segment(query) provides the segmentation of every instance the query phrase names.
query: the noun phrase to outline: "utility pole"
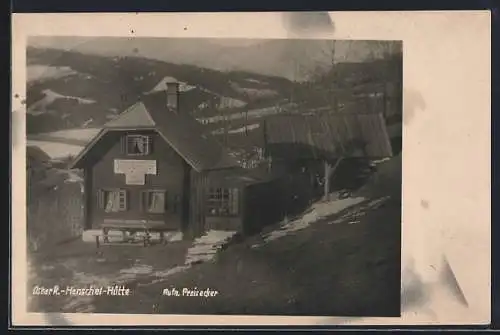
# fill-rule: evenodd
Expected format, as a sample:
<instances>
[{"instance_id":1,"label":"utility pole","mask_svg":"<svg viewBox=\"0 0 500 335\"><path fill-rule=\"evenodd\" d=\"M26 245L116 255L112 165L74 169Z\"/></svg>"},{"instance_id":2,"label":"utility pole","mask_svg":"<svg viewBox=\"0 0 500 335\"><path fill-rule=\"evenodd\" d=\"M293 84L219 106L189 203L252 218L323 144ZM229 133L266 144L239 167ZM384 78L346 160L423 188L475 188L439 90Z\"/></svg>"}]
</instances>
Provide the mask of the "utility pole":
<instances>
[{"instance_id":1,"label":"utility pole","mask_svg":"<svg viewBox=\"0 0 500 335\"><path fill-rule=\"evenodd\" d=\"M332 41L331 50L331 63L332 75L331 96L331 100L334 113L336 113L338 108L338 103L336 93L337 95L337 72L335 59L336 47L336 41L334 40Z\"/></svg>"}]
</instances>

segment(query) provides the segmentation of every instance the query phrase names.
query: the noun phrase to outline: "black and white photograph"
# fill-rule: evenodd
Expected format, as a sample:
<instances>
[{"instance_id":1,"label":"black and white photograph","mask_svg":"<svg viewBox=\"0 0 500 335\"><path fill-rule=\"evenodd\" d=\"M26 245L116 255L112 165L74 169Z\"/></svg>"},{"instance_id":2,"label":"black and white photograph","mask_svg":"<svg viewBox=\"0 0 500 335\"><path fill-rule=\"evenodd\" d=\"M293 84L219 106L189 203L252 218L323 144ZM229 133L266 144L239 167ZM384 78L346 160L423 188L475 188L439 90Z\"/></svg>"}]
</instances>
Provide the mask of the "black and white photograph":
<instances>
[{"instance_id":1,"label":"black and white photograph","mask_svg":"<svg viewBox=\"0 0 500 335\"><path fill-rule=\"evenodd\" d=\"M388 12L154 13L15 13L12 18L11 202L9 290L12 326L149 326L163 327L220 326L330 326L487 325L491 317L491 118L490 12Z\"/></svg>"},{"instance_id":2,"label":"black and white photograph","mask_svg":"<svg viewBox=\"0 0 500 335\"><path fill-rule=\"evenodd\" d=\"M29 312L143 314L260 315L400 317L401 257L402 109L403 41L371 40L268 39L29 36L26 49L26 193L28 269L27 306Z\"/></svg>"}]
</instances>

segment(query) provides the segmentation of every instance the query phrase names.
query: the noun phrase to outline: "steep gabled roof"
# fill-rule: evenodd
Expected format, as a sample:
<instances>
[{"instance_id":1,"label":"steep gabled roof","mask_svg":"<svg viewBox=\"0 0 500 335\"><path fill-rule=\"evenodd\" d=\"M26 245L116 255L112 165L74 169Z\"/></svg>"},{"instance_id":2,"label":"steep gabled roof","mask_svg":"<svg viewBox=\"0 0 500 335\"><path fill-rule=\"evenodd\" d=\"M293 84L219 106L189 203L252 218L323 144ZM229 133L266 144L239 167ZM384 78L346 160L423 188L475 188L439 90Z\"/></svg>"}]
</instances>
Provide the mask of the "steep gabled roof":
<instances>
[{"instance_id":1,"label":"steep gabled roof","mask_svg":"<svg viewBox=\"0 0 500 335\"><path fill-rule=\"evenodd\" d=\"M152 119L155 124L155 128L162 137L197 171L220 169L240 166L236 160L231 157L226 149L213 137L205 133L204 127L193 117L189 113L189 111L175 111L166 109L166 101L165 92L160 92L157 94L152 94L144 97L143 102Z\"/></svg>"},{"instance_id":2,"label":"steep gabled roof","mask_svg":"<svg viewBox=\"0 0 500 335\"><path fill-rule=\"evenodd\" d=\"M138 102L130 107L118 116L119 117L106 123L103 128L121 128L154 127L155 125L148 112L146 108L142 102Z\"/></svg>"},{"instance_id":3,"label":"steep gabled roof","mask_svg":"<svg viewBox=\"0 0 500 335\"><path fill-rule=\"evenodd\" d=\"M166 105L166 93L162 91L144 96L142 101L138 102L121 114L118 118L107 123L104 127L73 162L72 168L83 168L85 158L104 136L111 132L142 129L154 130L189 164L198 172L203 171L230 168L239 166L236 160L230 156L225 148L211 136L205 133L202 125L185 110L177 111L169 110Z\"/></svg>"}]
</instances>

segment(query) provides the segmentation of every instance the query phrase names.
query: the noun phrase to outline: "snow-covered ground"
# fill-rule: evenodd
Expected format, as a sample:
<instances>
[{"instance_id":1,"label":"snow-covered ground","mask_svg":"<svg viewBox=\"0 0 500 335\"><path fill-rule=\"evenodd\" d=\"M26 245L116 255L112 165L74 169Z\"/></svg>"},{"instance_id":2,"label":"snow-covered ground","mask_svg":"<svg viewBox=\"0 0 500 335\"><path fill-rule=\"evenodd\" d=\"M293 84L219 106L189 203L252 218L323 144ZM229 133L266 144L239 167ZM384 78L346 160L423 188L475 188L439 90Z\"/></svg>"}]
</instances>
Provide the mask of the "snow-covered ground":
<instances>
[{"instance_id":1,"label":"snow-covered ground","mask_svg":"<svg viewBox=\"0 0 500 335\"><path fill-rule=\"evenodd\" d=\"M196 88L196 86L187 84L188 83L178 81L176 78L172 77L166 76L150 91L146 93L149 94L154 92L165 91L167 90L167 83L170 83L175 82L179 83L179 91L182 92L186 92Z\"/></svg>"},{"instance_id":2,"label":"snow-covered ground","mask_svg":"<svg viewBox=\"0 0 500 335\"><path fill-rule=\"evenodd\" d=\"M241 100L229 97L222 96L221 95L220 100L218 107L220 109L224 109L237 108L244 107L247 103Z\"/></svg>"},{"instance_id":3,"label":"snow-covered ground","mask_svg":"<svg viewBox=\"0 0 500 335\"><path fill-rule=\"evenodd\" d=\"M286 217L278 229L264 235L263 237L264 243L272 241L308 227L315 222L320 220L326 217L340 212L352 206L359 204L366 199L362 197L356 197L352 198L347 198L324 202L319 202L312 205L309 211L308 211L302 216L296 219L290 221ZM256 248L261 246L261 244L254 244L251 248Z\"/></svg>"},{"instance_id":4,"label":"snow-covered ground","mask_svg":"<svg viewBox=\"0 0 500 335\"><path fill-rule=\"evenodd\" d=\"M206 234L199 238L195 240L192 247L188 251L186 259L186 264L191 264L199 262L204 262L212 260L215 256L218 250L232 237L236 234L236 231L227 231L209 230Z\"/></svg>"},{"instance_id":5,"label":"snow-covered ground","mask_svg":"<svg viewBox=\"0 0 500 335\"><path fill-rule=\"evenodd\" d=\"M85 141L89 141L102 129L98 128L86 128L82 129L70 129L38 134L37 136L47 138L53 138L64 139L62 138L77 140Z\"/></svg>"},{"instance_id":6,"label":"snow-covered ground","mask_svg":"<svg viewBox=\"0 0 500 335\"><path fill-rule=\"evenodd\" d=\"M92 104L97 102L95 100L72 96L66 96L53 91L49 89L46 89L41 92L45 95L45 97L32 104L27 111L28 113L39 112L40 110L44 110L51 104L58 99L73 99L77 100L79 104Z\"/></svg>"},{"instance_id":7,"label":"snow-covered ground","mask_svg":"<svg viewBox=\"0 0 500 335\"><path fill-rule=\"evenodd\" d=\"M83 146L73 145L62 143L48 141L28 140L27 145L37 146L49 155L53 159L60 159L65 158L69 156L74 156L78 154L83 150Z\"/></svg>"},{"instance_id":8,"label":"snow-covered ground","mask_svg":"<svg viewBox=\"0 0 500 335\"><path fill-rule=\"evenodd\" d=\"M260 98L276 96L278 93L274 90L268 89L264 89L252 88L244 87L235 82L231 82L230 84L233 89L237 92L241 94L243 94L251 98Z\"/></svg>"},{"instance_id":9,"label":"snow-covered ground","mask_svg":"<svg viewBox=\"0 0 500 335\"><path fill-rule=\"evenodd\" d=\"M228 134L232 134L245 133L246 131L250 131L258 129L260 126L260 124L251 124L249 125L229 130L228 129ZM214 131L211 134L218 135L224 134L224 129L218 129Z\"/></svg>"},{"instance_id":10,"label":"snow-covered ground","mask_svg":"<svg viewBox=\"0 0 500 335\"><path fill-rule=\"evenodd\" d=\"M384 158L375 160L373 160L370 162L370 166L374 167L385 162L389 161L391 159L388 157Z\"/></svg>"},{"instance_id":11,"label":"snow-covered ground","mask_svg":"<svg viewBox=\"0 0 500 335\"><path fill-rule=\"evenodd\" d=\"M244 80L251 83L263 84L264 82L261 81L256 79L248 78Z\"/></svg>"},{"instance_id":12,"label":"snow-covered ground","mask_svg":"<svg viewBox=\"0 0 500 335\"><path fill-rule=\"evenodd\" d=\"M76 74L78 73L69 67L64 66L60 67L43 65L28 65L27 68L27 82L30 82L38 80L51 79L61 78L67 76Z\"/></svg>"},{"instance_id":13,"label":"snow-covered ground","mask_svg":"<svg viewBox=\"0 0 500 335\"><path fill-rule=\"evenodd\" d=\"M366 214L366 210L370 209L373 210L378 208L390 198L389 196L385 196L371 201L364 205L353 210L348 211L343 215L339 218L335 220L327 223L331 224L335 224L339 223L346 222L350 224L358 223L359 221L358 219Z\"/></svg>"},{"instance_id":14,"label":"snow-covered ground","mask_svg":"<svg viewBox=\"0 0 500 335\"><path fill-rule=\"evenodd\" d=\"M201 118L196 119L203 124L207 124L221 122L225 120L237 120L246 118L250 119L279 114L284 110L289 107L293 107L296 105L291 103L284 106L273 106L256 109L252 109L245 112L234 113L226 115L220 115L209 117Z\"/></svg>"}]
</instances>

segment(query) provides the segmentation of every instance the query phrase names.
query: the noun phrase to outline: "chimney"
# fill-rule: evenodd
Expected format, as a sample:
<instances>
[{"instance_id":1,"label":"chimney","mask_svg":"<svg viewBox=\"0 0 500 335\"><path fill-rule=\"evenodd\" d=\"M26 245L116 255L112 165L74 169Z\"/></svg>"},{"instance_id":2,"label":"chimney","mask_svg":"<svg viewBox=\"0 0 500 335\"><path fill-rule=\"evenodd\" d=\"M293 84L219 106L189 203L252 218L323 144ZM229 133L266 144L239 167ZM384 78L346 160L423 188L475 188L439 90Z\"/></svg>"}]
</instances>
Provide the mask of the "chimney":
<instances>
[{"instance_id":1,"label":"chimney","mask_svg":"<svg viewBox=\"0 0 500 335\"><path fill-rule=\"evenodd\" d=\"M167 106L172 109L176 111L178 110L179 104L179 83L175 82L169 82L165 85L167 85Z\"/></svg>"}]
</instances>

